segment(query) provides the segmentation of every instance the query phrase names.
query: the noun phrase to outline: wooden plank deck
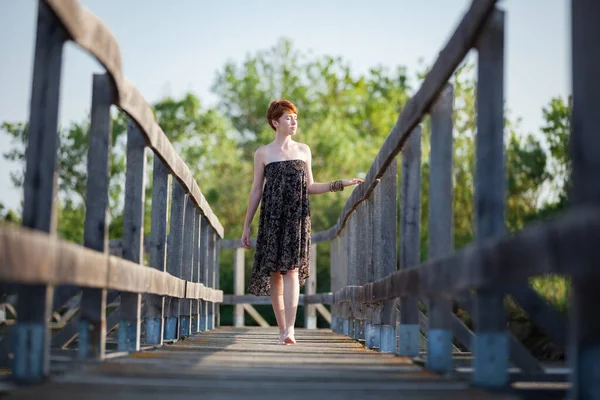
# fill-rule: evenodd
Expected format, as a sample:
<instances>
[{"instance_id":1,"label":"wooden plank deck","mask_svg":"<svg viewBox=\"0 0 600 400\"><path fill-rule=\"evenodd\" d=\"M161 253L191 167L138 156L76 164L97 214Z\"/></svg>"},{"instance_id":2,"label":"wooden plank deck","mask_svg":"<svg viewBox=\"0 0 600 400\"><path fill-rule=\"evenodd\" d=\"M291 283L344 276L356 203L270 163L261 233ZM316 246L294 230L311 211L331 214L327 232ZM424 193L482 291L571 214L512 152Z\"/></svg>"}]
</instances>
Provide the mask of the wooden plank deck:
<instances>
[{"instance_id":1,"label":"wooden plank deck","mask_svg":"<svg viewBox=\"0 0 600 400\"><path fill-rule=\"evenodd\" d=\"M519 397L498 393L494 394L469 388L467 382L437 376L412 363L409 359L373 351L346 337L327 330L297 330L297 345L289 346L278 346L276 328L241 328L223 327L212 331L198 334L185 340L154 349L99 362L86 362L73 365L65 372L38 386L13 390L2 399L29 399L54 398L63 400L74 399L192 399L200 396L204 399L231 399L235 398L254 399L345 399L363 396L379 399L441 399L458 398L481 399L511 399Z\"/></svg>"}]
</instances>

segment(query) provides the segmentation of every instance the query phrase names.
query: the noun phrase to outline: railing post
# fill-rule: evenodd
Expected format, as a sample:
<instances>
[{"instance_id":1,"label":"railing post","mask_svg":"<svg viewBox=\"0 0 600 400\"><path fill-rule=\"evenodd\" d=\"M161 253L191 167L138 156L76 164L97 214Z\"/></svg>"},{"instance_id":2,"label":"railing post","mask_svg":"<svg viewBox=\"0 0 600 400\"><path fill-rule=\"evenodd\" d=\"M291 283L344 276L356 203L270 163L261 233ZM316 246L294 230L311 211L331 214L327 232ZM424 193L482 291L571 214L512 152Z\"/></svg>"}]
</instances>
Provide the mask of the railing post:
<instances>
[{"instance_id":1,"label":"railing post","mask_svg":"<svg viewBox=\"0 0 600 400\"><path fill-rule=\"evenodd\" d=\"M402 154L401 207L401 231L400 268L407 268L418 265L420 261L420 226L421 204L421 129L419 125L412 131ZM420 345L420 331L418 307L418 299L413 297L400 298L400 321L398 339L399 343L398 354L403 356L414 357L419 355ZM382 331L382 348L384 339Z\"/></svg>"},{"instance_id":2,"label":"railing post","mask_svg":"<svg viewBox=\"0 0 600 400\"><path fill-rule=\"evenodd\" d=\"M505 209L504 132L504 13L496 8L491 15L481 35L477 46L479 54L477 90L476 178L475 183L476 229L476 241L480 241L501 237L505 232ZM486 387L504 387L508 381L508 335L506 330L503 288L494 287L477 290L475 320L476 332L473 349L474 357L474 385Z\"/></svg>"},{"instance_id":3,"label":"railing post","mask_svg":"<svg viewBox=\"0 0 600 400\"><path fill-rule=\"evenodd\" d=\"M193 275L193 251L194 221L195 206L194 205L191 196L186 196L186 202L184 220L183 251L181 271L182 269L181 279L188 281L192 281ZM185 299L180 299L180 310L179 314L180 320L180 330L179 337L184 338L191 335L191 323L192 303L191 299L183 298Z\"/></svg>"},{"instance_id":4,"label":"railing post","mask_svg":"<svg viewBox=\"0 0 600 400\"><path fill-rule=\"evenodd\" d=\"M570 137L569 150L572 162L572 203L574 207L583 206L598 206L600 202L600 192L598 182L600 174L600 139L597 114L599 104L600 80L598 73L600 69L600 50L598 46L600 39L600 3L592 0L571 0L572 86L573 99L572 122L572 132ZM597 277L598 259L588 259L586 264L578 267L590 272L585 276L578 275L572 279L572 290L568 357L572 370L570 399L600 399L600 321L598 317L598 304L600 304L600 281ZM585 238L591 242L583 247L596 246L597 236Z\"/></svg>"},{"instance_id":5,"label":"railing post","mask_svg":"<svg viewBox=\"0 0 600 400\"><path fill-rule=\"evenodd\" d=\"M193 260L192 281L196 283L200 283L200 235L201 213L199 208L194 208L194 221L193 244ZM200 331L200 319L199 319L201 303L201 299L194 299L192 302L192 323L191 332L196 333Z\"/></svg>"},{"instance_id":6,"label":"railing post","mask_svg":"<svg viewBox=\"0 0 600 400\"><path fill-rule=\"evenodd\" d=\"M186 201L186 194L180 182L173 176L172 183L172 194L171 207L170 230L167 243L167 272L173 276L181 278L182 268L184 229ZM179 336L179 317L180 299L173 297L167 297L165 308L165 325L164 340L176 340Z\"/></svg>"},{"instance_id":7,"label":"railing post","mask_svg":"<svg viewBox=\"0 0 600 400\"><path fill-rule=\"evenodd\" d=\"M357 282L357 235L356 222L357 216L355 211L349 218L346 225L346 257L347 255L346 261L348 270L347 273L347 282L346 286L355 286ZM346 302L348 313L348 325L344 333L351 338L354 338L355 326L355 319L354 314L356 306L355 302Z\"/></svg>"},{"instance_id":8,"label":"railing post","mask_svg":"<svg viewBox=\"0 0 600 400\"><path fill-rule=\"evenodd\" d=\"M200 269L200 283L204 284L205 288L209 286L208 281L208 266L210 262L209 237L209 230L210 226L207 219L203 216L201 218L200 243L201 262ZM209 305L207 301L203 300L201 303L200 312L200 331L208 331L208 321Z\"/></svg>"},{"instance_id":9,"label":"railing post","mask_svg":"<svg viewBox=\"0 0 600 400\"><path fill-rule=\"evenodd\" d=\"M381 279L397 270L396 242L397 238L397 190L398 164L396 158L386 170L379 183L373 192L373 223L372 227L373 259L374 266L372 281ZM390 350L390 332L393 332L393 345L395 350L396 324L396 315L395 308L396 300L392 299L382 303L375 311L375 323L368 330L367 343L369 348L381 348L381 333L383 329L388 343L384 344L384 350Z\"/></svg>"},{"instance_id":10,"label":"railing post","mask_svg":"<svg viewBox=\"0 0 600 400\"><path fill-rule=\"evenodd\" d=\"M216 270L215 266L216 258L216 234L212 226L208 226L208 253L209 261L207 267L207 271L208 275L207 280L207 286L211 288L215 288L216 276ZM215 328L215 302L208 302L207 330L211 330Z\"/></svg>"},{"instance_id":11,"label":"railing post","mask_svg":"<svg viewBox=\"0 0 600 400\"><path fill-rule=\"evenodd\" d=\"M26 156L26 166L24 186L23 226L50 233L51 229L55 191L54 184L58 135L57 128L63 45L68 35L45 2L39 1L35 53ZM14 349L13 376L16 381L38 381L48 374L49 368L50 317L52 309L53 287L44 285L18 286L17 297L17 323L14 329Z\"/></svg>"},{"instance_id":12,"label":"railing post","mask_svg":"<svg viewBox=\"0 0 600 400\"><path fill-rule=\"evenodd\" d=\"M215 229L215 263L214 261L215 268L215 275L214 288L218 290L220 289L220 259L221 239L218 235ZM215 303L214 305L215 313L215 317L214 328L220 327L220 303Z\"/></svg>"},{"instance_id":13,"label":"railing post","mask_svg":"<svg viewBox=\"0 0 600 400\"><path fill-rule=\"evenodd\" d=\"M169 174L167 169L162 161L158 156L154 156L153 165L152 202L152 208L150 248L150 267L154 268L160 271L166 271L166 250L167 228L168 198L168 182ZM149 295L147 298L145 318L146 328L146 343L163 345L164 320L164 314L165 296Z\"/></svg>"},{"instance_id":14,"label":"railing post","mask_svg":"<svg viewBox=\"0 0 600 400\"><path fill-rule=\"evenodd\" d=\"M111 128L112 122L110 112L111 105L115 93L112 81L108 75L93 74L93 83L91 119L89 134L86 198L86 209L84 227L84 246L96 251L106 253L108 249L108 234L107 213L109 197L109 161L111 141ZM88 358L103 359L105 355L106 333L106 289L83 288L81 297L79 326L78 357L83 359Z\"/></svg>"},{"instance_id":15,"label":"railing post","mask_svg":"<svg viewBox=\"0 0 600 400\"><path fill-rule=\"evenodd\" d=\"M347 223L345 229L340 234L340 273L341 289L351 284L351 262L349 246L350 247L351 228L349 223ZM350 305L347 301L340 304L340 313L342 320L341 325L343 334L347 336L351 335L351 326L353 327L353 322L351 324Z\"/></svg>"},{"instance_id":16,"label":"railing post","mask_svg":"<svg viewBox=\"0 0 600 400\"><path fill-rule=\"evenodd\" d=\"M330 269L331 291L334 293L343 287L341 282L340 256L341 239L339 235L333 238L330 242ZM331 305L332 315L331 328L335 333L343 333L343 321L340 314L341 309L339 304L335 303Z\"/></svg>"},{"instance_id":17,"label":"railing post","mask_svg":"<svg viewBox=\"0 0 600 400\"><path fill-rule=\"evenodd\" d=\"M453 153L453 89L451 85L447 85L442 91L431 111L431 121L429 191L428 236L429 258L437 258L449 255L453 250L453 211L452 207ZM427 336L428 340L427 363L427 368L437 372L446 373L452 371L452 302L446 299L436 298L428 298L428 311L429 323Z\"/></svg>"},{"instance_id":18,"label":"railing post","mask_svg":"<svg viewBox=\"0 0 600 400\"><path fill-rule=\"evenodd\" d=\"M145 140L137 125L133 120L128 120L127 132L126 176L123 221L123 233L122 242L124 259L141 264L143 263L143 233L145 189ZM141 305L141 293L122 292L120 296L120 318L118 332L118 350L123 351L138 351L140 347Z\"/></svg>"},{"instance_id":19,"label":"railing post","mask_svg":"<svg viewBox=\"0 0 600 400\"><path fill-rule=\"evenodd\" d=\"M309 277L305 285L305 295L312 295L316 294L317 278L317 244L311 244L309 259ZM307 329L317 329L317 321L316 308L315 304L304 304L305 320L304 324Z\"/></svg>"},{"instance_id":20,"label":"railing post","mask_svg":"<svg viewBox=\"0 0 600 400\"><path fill-rule=\"evenodd\" d=\"M234 251L234 278L234 295L243 295L245 290L245 269L244 248L236 248ZM234 327L241 327L245 325L244 318L244 309L242 304L234 304Z\"/></svg>"},{"instance_id":21,"label":"railing post","mask_svg":"<svg viewBox=\"0 0 600 400\"><path fill-rule=\"evenodd\" d=\"M356 211L356 218L357 248L359 251L355 254L356 260L355 266L356 276L356 286L362 286L368 282L369 271L372 270L373 257L372 256L373 252L370 232L372 228L372 216L371 212L372 204L372 198L361 203ZM354 338L357 340L365 340L365 326L366 312L367 308L365 303L355 303L357 317L355 320L355 325Z\"/></svg>"}]
</instances>

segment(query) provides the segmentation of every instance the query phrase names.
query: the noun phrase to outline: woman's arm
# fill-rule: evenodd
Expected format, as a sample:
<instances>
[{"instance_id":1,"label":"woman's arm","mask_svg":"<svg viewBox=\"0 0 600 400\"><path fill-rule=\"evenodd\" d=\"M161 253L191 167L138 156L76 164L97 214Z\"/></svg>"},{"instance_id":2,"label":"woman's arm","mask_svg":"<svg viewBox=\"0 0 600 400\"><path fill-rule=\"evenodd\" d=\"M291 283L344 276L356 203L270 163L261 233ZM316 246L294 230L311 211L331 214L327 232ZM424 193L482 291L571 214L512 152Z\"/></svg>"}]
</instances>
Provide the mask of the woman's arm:
<instances>
[{"instance_id":1,"label":"woman's arm","mask_svg":"<svg viewBox=\"0 0 600 400\"><path fill-rule=\"evenodd\" d=\"M307 156L306 166L307 170L307 181L308 193L309 195L326 193L330 191L330 182L322 183L314 182L312 171L312 155L310 149L307 144L305 149ZM363 179L353 178L351 179L346 179L342 180L343 187L359 184L363 182Z\"/></svg>"},{"instance_id":2,"label":"woman's arm","mask_svg":"<svg viewBox=\"0 0 600 400\"><path fill-rule=\"evenodd\" d=\"M254 155L254 176L253 183L248 202L248 206L243 228L242 241L242 246L247 249L251 248L250 241L250 227L255 214L261 199L263 191L264 175L264 162L261 149L258 149Z\"/></svg>"}]
</instances>

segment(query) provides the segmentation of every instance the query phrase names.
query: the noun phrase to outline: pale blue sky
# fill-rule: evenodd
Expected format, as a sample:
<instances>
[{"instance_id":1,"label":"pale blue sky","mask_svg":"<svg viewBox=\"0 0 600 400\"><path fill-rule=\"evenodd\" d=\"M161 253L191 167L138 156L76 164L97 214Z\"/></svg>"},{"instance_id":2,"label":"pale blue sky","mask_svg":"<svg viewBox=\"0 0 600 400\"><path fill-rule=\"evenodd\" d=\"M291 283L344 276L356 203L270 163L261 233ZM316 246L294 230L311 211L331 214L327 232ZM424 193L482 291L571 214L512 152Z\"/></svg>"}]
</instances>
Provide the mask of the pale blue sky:
<instances>
[{"instance_id":1,"label":"pale blue sky","mask_svg":"<svg viewBox=\"0 0 600 400\"><path fill-rule=\"evenodd\" d=\"M283 2L260 0L224 0L220 1L180 0L81 0L84 4L107 24L120 43L126 77L134 82L150 104L166 95L178 96L191 89L206 104L213 104L216 98L209 92L216 73L228 60L242 61L247 53L269 48L281 37L290 38L297 49L322 54L343 56L358 74L375 65L407 66L411 76L419 67L419 59L430 65L444 45L469 4L470 0L362 0L305 0L297 2ZM541 123L541 109L551 97L570 93L569 1L565 0L505 0L498 4L507 12L506 61L506 100L514 115L522 117L521 129L526 132L537 132ZM0 0L0 121L26 121L28 114L35 30L37 0ZM69 43L65 51L61 92L60 120L62 124L83 119L89 110L91 95L91 73L102 71L99 63ZM18 208L22 194L11 187L8 171L15 167L0 159L0 201L12 208ZM6 152L8 136L0 133L0 152Z\"/></svg>"}]
</instances>

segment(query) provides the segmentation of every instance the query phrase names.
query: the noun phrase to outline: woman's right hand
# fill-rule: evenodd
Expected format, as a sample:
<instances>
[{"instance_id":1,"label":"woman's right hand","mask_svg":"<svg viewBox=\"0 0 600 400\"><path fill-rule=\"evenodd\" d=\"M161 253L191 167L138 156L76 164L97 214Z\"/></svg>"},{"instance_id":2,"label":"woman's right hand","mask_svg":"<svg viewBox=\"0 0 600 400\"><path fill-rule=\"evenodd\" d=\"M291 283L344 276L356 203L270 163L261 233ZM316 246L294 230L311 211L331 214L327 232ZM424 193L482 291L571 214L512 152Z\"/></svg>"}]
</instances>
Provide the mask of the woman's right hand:
<instances>
[{"instance_id":1,"label":"woman's right hand","mask_svg":"<svg viewBox=\"0 0 600 400\"><path fill-rule=\"evenodd\" d=\"M247 249L251 249L250 236L250 228L244 228L241 240L242 247Z\"/></svg>"}]
</instances>

